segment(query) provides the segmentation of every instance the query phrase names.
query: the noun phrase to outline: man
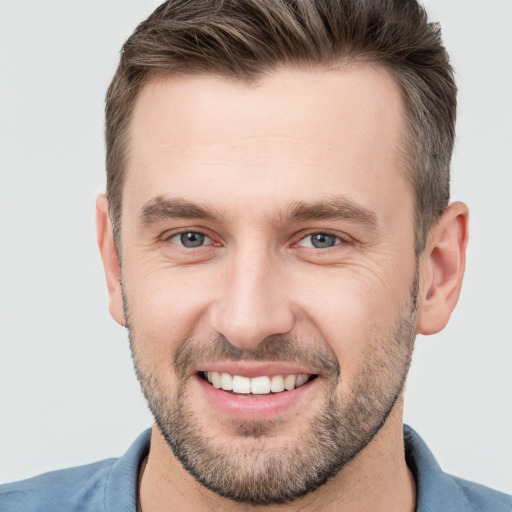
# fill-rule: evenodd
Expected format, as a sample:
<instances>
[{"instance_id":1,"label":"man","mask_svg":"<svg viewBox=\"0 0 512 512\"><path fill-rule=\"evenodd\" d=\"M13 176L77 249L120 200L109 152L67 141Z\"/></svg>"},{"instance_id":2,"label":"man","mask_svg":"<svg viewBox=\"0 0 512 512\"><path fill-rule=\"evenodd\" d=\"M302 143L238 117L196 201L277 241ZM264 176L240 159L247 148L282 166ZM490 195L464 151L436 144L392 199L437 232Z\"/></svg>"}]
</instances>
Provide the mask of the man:
<instances>
[{"instance_id":1,"label":"man","mask_svg":"<svg viewBox=\"0 0 512 512\"><path fill-rule=\"evenodd\" d=\"M449 165L454 136L456 90L449 61L438 32L415 2L303 1L249 0L242 2L166 2L126 42L120 64L106 98L107 194L97 201L98 240L104 264L113 318L128 328L136 372L156 422L150 434L145 432L122 458L55 473L1 488L2 510L273 510L285 507L292 510L469 510L511 510L512 502L508 496L442 473L422 440L402 422L404 385L417 332L430 335L444 328L458 299L465 263L468 211L462 203L449 204Z\"/></svg>"}]
</instances>

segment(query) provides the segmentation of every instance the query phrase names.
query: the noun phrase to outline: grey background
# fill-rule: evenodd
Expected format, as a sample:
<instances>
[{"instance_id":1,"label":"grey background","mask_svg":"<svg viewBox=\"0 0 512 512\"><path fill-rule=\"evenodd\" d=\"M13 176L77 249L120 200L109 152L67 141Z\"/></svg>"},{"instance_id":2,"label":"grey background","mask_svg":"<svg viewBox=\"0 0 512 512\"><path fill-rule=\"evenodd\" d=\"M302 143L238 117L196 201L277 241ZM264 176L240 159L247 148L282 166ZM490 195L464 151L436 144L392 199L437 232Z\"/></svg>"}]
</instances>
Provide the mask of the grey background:
<instances>
[{"instance_id":1,"label":"grey background","mask_svg":"<svg viewBox=\"0 0 512 512\"><path fill-rule=\"evenodd\" d=\"M151 422L132 370L126 334L108 315L106 290L94 232L94 198L104 188L103 97L117 62L118 50L136 25L160 2L136 0L0 0L0 483L23 478L42 472L122 454L137 434ZM441 21L460 87L458 137L453 163L453 199L464 200L471 208L471 236L466 279L460 302L446 331L432 337L419 337L407 390L406 419L425 438L444 470L512 493L512 343L511 194L512 184L512 61L512 2L504 0L479 2L430 0L426 5L433 19Z\"/></svg>"}]
</instances>

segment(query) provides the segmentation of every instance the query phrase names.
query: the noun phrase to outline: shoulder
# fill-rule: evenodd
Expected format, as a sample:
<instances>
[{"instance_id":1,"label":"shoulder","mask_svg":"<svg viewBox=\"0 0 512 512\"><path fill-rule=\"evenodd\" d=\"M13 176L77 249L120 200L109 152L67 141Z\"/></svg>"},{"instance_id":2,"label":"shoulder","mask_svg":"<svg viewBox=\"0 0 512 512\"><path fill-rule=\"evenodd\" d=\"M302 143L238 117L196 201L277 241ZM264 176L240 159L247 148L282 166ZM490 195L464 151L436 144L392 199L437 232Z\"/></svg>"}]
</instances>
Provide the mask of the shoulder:
<instances>
[{"instance_id":1,"label":"shoulder","mask_svg":"<svg viewBox=\"0 0 512 512\"><path fill-rule=\"evenodd\" d=\"M136 498L139 466L149 451L151 431L149 428L139 436L124 455L117 459L110 459L86 465L43 474L33 478L0 486L0 512L104 512L114 510L122 510L126 512L136 512Z\"/></svg>"},{"instance_id":2,"label":"shoulder","mask_svg":"<svg viewBox=\"0 0 512 512\"><path fill-rule=\"evenodd\" d=\"M417 512L512 512L512 496L500 492L476 483L452 476L442 471L439 465L425 443L417 433L408 426L404 426L405 455L407 463L415 477L417 490Z\"/></svg>"},{"instance_id":3,"label":"shoulder","mask_svg":"<svg viewBox=\"0 0 512 512\"><path fill-rule=\"evenodd\" d=\"M0 509L4 512L30 512L51 510L55 512L81 512L87 510L102 510L105 485L116 459L110 459L91 464L47 473L22 481L6 484L0 486Z\"/></svg>"},{"instance_id":4,"label":"shoulder","mask_svg":"<svg viewBox=\"0 0 512 512\"><path fill-rule=\"evenodd\" d=\"M451 477L466 501L471 508L467 509L472 511L512 512L512 496L479 484L455 477Z\"/></svg>"}]
</instances>

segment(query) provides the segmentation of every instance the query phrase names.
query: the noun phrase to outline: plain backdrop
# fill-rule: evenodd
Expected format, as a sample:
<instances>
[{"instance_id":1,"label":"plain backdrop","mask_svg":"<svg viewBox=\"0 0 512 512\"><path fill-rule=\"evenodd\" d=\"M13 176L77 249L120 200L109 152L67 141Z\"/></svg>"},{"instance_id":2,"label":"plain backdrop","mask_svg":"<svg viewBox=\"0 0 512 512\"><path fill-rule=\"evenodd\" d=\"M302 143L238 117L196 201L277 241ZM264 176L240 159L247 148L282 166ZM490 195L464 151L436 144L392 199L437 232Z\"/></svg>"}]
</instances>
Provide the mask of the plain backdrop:
<instances>
[{"instance_id":1,"label":"plain backdrop","mask_svg":"<svg viewBox=\"0 0 512 512\"><path fill-rule=\"evenodd\" d=\"M159 2L137 0L0 0L0 482L12 481L50 470L121 455L151 420L133 373L125 330L112 321L107 311L107 295L94 232L94 199L104 187L103 98L115 68L122 43ZM456 70L459 89L458 135L453 162L453 200L464 200L471 208L471 234L466 278L459 304L446 331L431 337L419 337L407 389L405 420L423 436L446 471L512 493L512 207L512 94L512 3L508 0L429 0L427 6L432 18L442 23L445 42Z\"/></svg>"}]
</instances>

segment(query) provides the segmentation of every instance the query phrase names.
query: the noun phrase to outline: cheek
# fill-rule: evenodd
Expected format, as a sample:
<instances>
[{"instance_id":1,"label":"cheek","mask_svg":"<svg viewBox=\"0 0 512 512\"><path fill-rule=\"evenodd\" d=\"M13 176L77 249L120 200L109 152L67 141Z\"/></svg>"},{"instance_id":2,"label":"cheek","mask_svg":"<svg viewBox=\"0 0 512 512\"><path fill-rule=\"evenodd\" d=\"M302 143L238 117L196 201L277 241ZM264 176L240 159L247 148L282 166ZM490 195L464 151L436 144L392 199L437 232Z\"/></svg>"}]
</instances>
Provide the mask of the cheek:
<instances>
[{"instance_id":1,"label":"cheek","mask_svg":"<svg viewBox=\"0 0 512 512\"><path fill-rule=\"evenodd\" d=\"M129 320L137 350L152 367L160 367L163 371L167 371L176 351L182 343L188 339L201 337L201 322L208 307L208 290L204 283L209 282L197 272L177 271L170 269L160 269L156 271L149 268L143 271L140 267L135 271L130 272L127 264L127 271L123 277L125 293L128 301Z\"/></svg>"},{"instance_id":2,"label":"cheek","mask_svg":"<svg viewBox=\"0 0 512 512\"><path fill-rule=\"evenodd\" d=\"M397 320L410 296L408 282L399 286L389 281L365 279L360 274L340 271L336 277L332 275L327 288L319 289L317 280L311 283L304 281L301 296L303 297L301 311L307 323L314 326L317 336L326 343L335 354L340 364L344 377L349 381L353 381L368 358L369 353L380 349L380 344L393 335ZM295 295L299 296L298 289Z\"/></svg>"}]
</instances>

